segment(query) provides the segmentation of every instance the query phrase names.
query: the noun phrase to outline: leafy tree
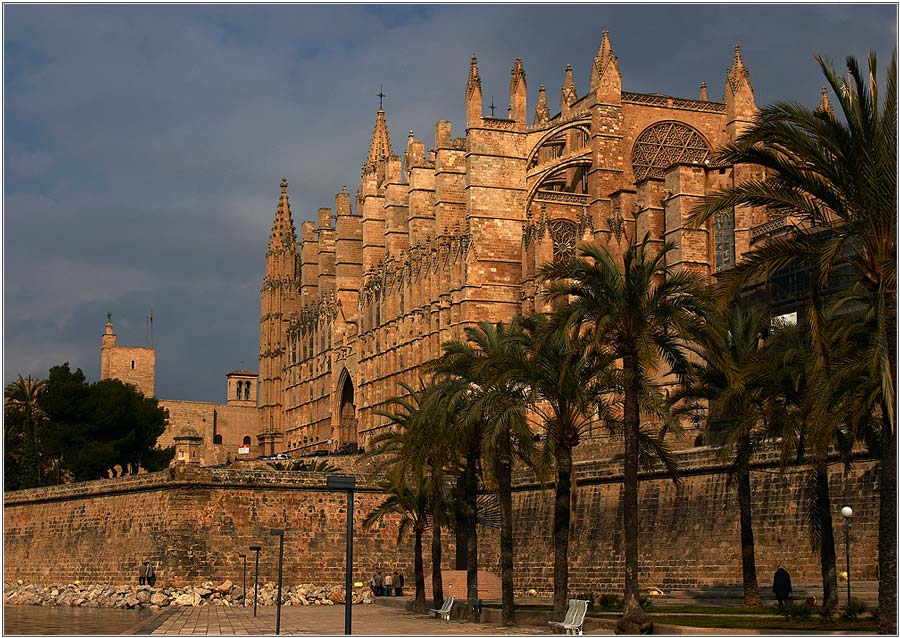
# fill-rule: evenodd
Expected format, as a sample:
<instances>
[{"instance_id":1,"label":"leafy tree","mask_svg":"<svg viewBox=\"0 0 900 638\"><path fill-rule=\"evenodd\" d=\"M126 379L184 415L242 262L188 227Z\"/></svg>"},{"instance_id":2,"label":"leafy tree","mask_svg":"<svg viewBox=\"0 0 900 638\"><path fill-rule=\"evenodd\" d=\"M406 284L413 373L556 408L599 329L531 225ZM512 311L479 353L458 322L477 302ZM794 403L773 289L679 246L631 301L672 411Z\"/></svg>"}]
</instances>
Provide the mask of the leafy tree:
<instances>
[{"instance_id":1,"label":"leafy tree","mask_svg":"<svg viewBox=\"0 0 900 638\"><path fill-rule=\"evenodd\" d=\"M268 464L270 468L277 471L294 472L333 473L339 470L324 459L298 459L284 463L276 461Z\"/></svg>"},{"instance_id":2,"label":"leafy tree","mask_svg":"<svg viewBox=\"0 0 900 638\"><path fill-rule=\"evenodd\" d=\"M19 459L18 488L28 488L40 485L40 466L38 446L38 425L47 418L39 403L40 397L47 387L46 380L33 379L30 375L24 379L20 374L17 380L5 387L5 417L15 424L21 424L20 436L14 436L15 429L7 429L7 439L18 438L21 445L21 455Z\"/></svg>"},{"instance_id":3,"label":"leafy tree","mask_svg":"<svg viewBox=\"0 0 900 638\"><path fill-rule=\"evenodd\" d=\"M769 324L766 314L748 308L741 304L733 304L713 324L718 329L706 331L700 341L699 358L683 388L672 395L669 400L674 403L686 400L688 409L693 409L695 400L699 399L708 402L710 431L723 430L725 442L720 451L722 457L731 460L728 470L728 481L737 483L739 513L744 605L759 606L761 602L757 578L753 529L749 459L758 442L767 435L765 424L765 405L771 390L759 381L770 363L760 349Z\"/></svg>"},{"instance_id":4,"label":"leafy tree","mask_svg":"<svg viewBox=\"0 0 900 638\"><path fill-rule=\"evenodd\" d=\"M617 382L611 369L612 357L585 356L584 340L550 323L544 314L518 318L512 336L519 338L522 348L514 351L523 354L511 360L511 372L526 388L530 416L536 426L546 432L545 447L555 469L553 536L554 560L554 617L560 621L568 609L568 548L572 513L573 449L599 416L609 418L609 411L603 400L617 389Z\"/></svg>"},{"instance_id":5,"label":"leafy tree","mask_svg":"<svg viewBox=\"0 0 900 638\"><path fill-rule=\"evenodd\" d=\"M638 473L641 456L641 404L650 405L649 397L654 391L653 378L664 362L678 378L683 378L690 368L685 342L693 341L703 329L708 311L702 283L696 275L686 270L676 270L665 263L674 246L668 242L654 255L648 248L649 235L639 242L630 241L624 254L622 269L605 249L594 245L582 245L579 258L545 265L540 273L549 283L546 293L548 300L559 305L555 313L557 321L567 326L577 335L584 335L589 350L601 356L609 356L621 364L623 404L624 454L623 507L625 551L625 608L622 623L645 617L639 604L638 564L639 560Z\"/></svg>"},{"instance_id":6,"label":"leafy tree","mask_svg":"<svg viewBox=\"0 0 900 638\"><path fill-rule=\"evenodd\" d=\"M840 114L782 102L761 109L751 126L736 141L718 154L717 162L752 164L766 168L766 178L748 181L709 196L692 214L691 225L697 228L718 213L740 205L765 207L774 215L790 215L798 220L798 231L789 237L769 239L763 246L750 252L727 276L727 285L735 290L752 278L767 277L793 265L816 262L819 282L824 287L837 264L845 264L868 293L876 328L873 352L873 374L881 389L882 434L880 443L879 590L879 631L896 634L897 599L896 467L896 425L895 421L897 340L896 307L897 163L896 50L891 59L885 85L879 86L875 53L869 53L868 72L862 71L855 57L847 57L848 77L841 77L821 57L816 58L835 96Z\"/></svg>"},{"instance_id":7,"label":"leafy tree","mask_svg":"<svg viewBox=\"0 0 900 638\"><path fill-rule=\"evenodd\" d=\"M449 341L442 346L444 353L437 368L438 377L457 379L465 384L462 407L463 417L470 426L476 425L481 433L482 465L485 475L485 484L496 484L500 505L501 622L506 625L516 624L513 591L513 564L514 560L512 506L512 466L517 457L534 468L533 438L525 416L525 386L514 377L515 362L522 357L521 340L510 337L511 328L501 323L480 322L476 327L465 327L466 341Z\"/></svg>"},{"instance_id":8,"label":"leafy tree","mask_svg":"<svg viewBox=\"0 0 900 638\"><path fill-rule=\"evenodd\" d=\"M19 487L34 485L35 472L42 472L46 480L87 480L106 477L108 469L116 465L140 467L153 471L166 467L173 456L173 449L156 449L156 441L165 429L165 413L154 398L146 398L133 387L112 379L88 384L81 370L71 371L69 363L51 368L47 382L41 382L40 391L32 393L32 407L24 411L33 416L23 417L22 422L30 434L23 438L22 468L31 467L28 463L29 454L41 464L28 471L32 477L30 482L20 482ZM8 394L16 384L12 384L7 390L6 413L22 412L24 399L17 394ZM6 458L7 464L17 462L14 450ZM40 421L40 437L36 426Z\"/></svg>"},{"instance_id":9,"label":"leafy tree","mask_svg":"<svg viewBox=\"0 0 900 638\"><path fill-rule=\"evenodd\" d=\"M388 498L376 507L364 520L363 525L364 529L369 529L386 516L399 514L401 518L398 535L398 542L412 529L415 535L414 550L414 567L415 597L413 611L417 613L425 613L426 609L423 551L423 536L427 528L430 501L421 472L414 472L406 476L395 466L389 470L384 480L379 483L384 493L389 494Z\"/></svg>"}]
</instances>

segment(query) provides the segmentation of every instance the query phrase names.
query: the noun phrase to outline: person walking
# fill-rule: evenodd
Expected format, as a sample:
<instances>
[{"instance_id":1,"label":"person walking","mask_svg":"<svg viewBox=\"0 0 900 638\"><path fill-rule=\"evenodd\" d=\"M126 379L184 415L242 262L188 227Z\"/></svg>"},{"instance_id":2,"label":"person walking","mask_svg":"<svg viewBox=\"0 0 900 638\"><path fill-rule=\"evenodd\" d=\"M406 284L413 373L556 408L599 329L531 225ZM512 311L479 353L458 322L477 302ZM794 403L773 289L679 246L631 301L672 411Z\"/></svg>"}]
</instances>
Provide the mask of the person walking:
<instances>
[{"instance_id":1,"label":"person walking","mask_svg":"<svg viewBox=\"0 0 900 638\"><path fill-rule=\"evenodd\" d=\"M383 577L380 570L378 570L375 576L376 596L383 596L384 594Z\"/></svg>"},{"instance_id":2,"label":"person walking","mask_svg":"<svg viewBox=\"0 0 900 638\"><path fill-rule=\"evenodd\" d=\"M385 596L389 597L392 596L393 578L391 572L386 572L384 579Z\"/></svg>"},{"instance_id":3,"label":"person walking","mask_svg":"<svg viewBox=\"0 0 900 638\"><path fill-rule=\"evenodd\" d=\"M139 585L147 584L152 586L155 579L154 569L149 561L144 561L144 562L139 571Z\"/></svg>"},{"instance_id":4,"label":"person walking","mask_svg":"<svg viewBox=\"0 0 900 638\"><path fill-rule=\"evenodd\" d=\"M402 591L404 583L404 578L401 571L395 571L393 580L394 582L395 596L401 596L403 595Z\"/></svg>"},{"instance_id":5,"label":"person walking","mask_svg":"<svg viewBox=\"0 0 900 638\"><path fill-rule=\"evenodd\" d=\"M792 590L792 586L790 576L786 569L780 564L775 571L773 582L773 590L780 609L784 608L785 602L791 600Z\"/></svg>"}]
</instances>

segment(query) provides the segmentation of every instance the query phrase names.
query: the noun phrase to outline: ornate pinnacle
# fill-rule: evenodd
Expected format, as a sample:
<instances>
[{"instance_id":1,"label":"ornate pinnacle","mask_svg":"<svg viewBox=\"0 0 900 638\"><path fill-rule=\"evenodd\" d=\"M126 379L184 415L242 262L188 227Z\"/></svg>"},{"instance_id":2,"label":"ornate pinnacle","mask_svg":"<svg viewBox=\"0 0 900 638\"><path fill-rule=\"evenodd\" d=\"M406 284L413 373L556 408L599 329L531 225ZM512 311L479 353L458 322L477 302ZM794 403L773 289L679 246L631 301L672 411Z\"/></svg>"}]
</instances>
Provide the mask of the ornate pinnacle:
<instances>
[{"instance_id":1,"label":"ornate pinnacle","mask_svg":"<svg viewBox=\"0 0 900 638\"><path fill-rule=\"evenodd\" d=\"M288 186L288 182L286 178L282 178L280 186L283 193L286 192Z\"/></svg>"}]
</instances>

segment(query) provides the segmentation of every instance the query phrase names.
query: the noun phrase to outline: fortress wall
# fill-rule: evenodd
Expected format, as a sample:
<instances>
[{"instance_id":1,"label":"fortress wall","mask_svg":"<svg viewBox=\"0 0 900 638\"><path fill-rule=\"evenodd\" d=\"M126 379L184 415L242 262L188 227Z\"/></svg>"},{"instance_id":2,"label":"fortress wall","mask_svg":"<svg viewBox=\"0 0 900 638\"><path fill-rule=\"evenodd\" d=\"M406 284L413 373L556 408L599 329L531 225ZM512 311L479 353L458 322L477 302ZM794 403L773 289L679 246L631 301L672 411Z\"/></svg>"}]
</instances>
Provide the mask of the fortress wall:
<instances>
[{"instance_id":1,"label":"fortress wall","mask_svg":"<svg viewBox=\"0 0 900 638\"><path fill-rule=\"evenodd\" d=\"M22 577L26 582L85 582L128 583L136 580L139 564L148 559L155 565L159 585L199 583L205 580L239 582L243 571L239 553L248 553L248 580L253 575L251 544L260 544L260 582L277 580L277 538L269 535L272 528L285 528L284 585L305 583L340 584L344 579L346 493L326 491L324 476L260 471L194 469L88 482L72 486L41 488L5 494L4 508L4 581L10 582ZM366 582L375 569L398 568L412 576L412 543L397 546L398 518L394 516L364 532L361 521L385 498L364 484L355 497L354 580Z\"/></svg>"},{"instance_id":2,"label":"fortress wall","mask_svg":"<svg viewBox=\"0 0 900 638\"><path fill-rule=\"evenodd\" d=\"M240 578L240 554L251 544L261 544L260 580L266 582L276 578L277 547L269 533L271 528L285 527L285 583L342 583L345 545L346 494L326 491L323 476L236 469L184 469L4 494L4 580L22 578L30 582L84 581L121 583L132 582L143 559L154 561L161 585ZM709 447L680 452L683 477L680 487L653 470L643 475L640 490L641 585L669 589L741 582L738 510L734 486L728 489L725 469ZM623 578L624 549L621 526L621 460L578 462L572 539L570 543L570 591L616 592ZM781 475L775 450L756 456L752 476L756 557L761 591L766 592L777 563L785 563L796 583L817 583L820 579L817 555L809 548L808 531L800 495L801 476L793 470ZM849 504L855 511L851 533L853 579L877 580L877 534L878 512L875 462L861 458L845 477L842 464L831 465L831 484L839 572L844 569L843 532L839 508ZM552 590L552 485L544 492L524 473L517 473L514 500L517 593L532 588L544 593ZM362 519L384 499L372 483L362 483L355 502L354 579L366 582L373 569L399 568L412 577L412 537L397 546L398 519L394 517L369 531L362 531ZM499 573L498 530L481 526L480 568ZM452 532L445 530L444 568L451 569L455 553ZM328 460L361 472L350 456Z\"/></svg>"},{"instance_id":3,"label":"fortress wall","mask_svg":"<svg viewBox=\"0 0 900 638\"><path fill-rule=\"evenodd\" d=\"M677 453L682 460L682 484L678 486L658 473L643 473L640 488L640 586L656 586L664 591L715 584L739 584L741 580L740 532L736 485L727 488L726 468L717 461L710 447ZM624 543L622 527L621 459L577 463L573 525L569 548L570 592L621 592L624 575ZM810 549L808 526L801 498L802 476L795 467L782 474L778 466L777 452L771 450L755 457L751 479L757 571L761 592L770 591L772 575L778 564L786 565L795 583L821 583L819 556ZM838 511L847 504L854 509L851 532L852 578L864 580L877 580L877 541L878 509L875 462L859 459L846 477L841 463L834 463L829 470L838 571L845 569L843 520ZM519 475L514 495L515 589L519 594L532 588L544 593L552 592L553 556L552 527L552 485L545 492L523 475ZM498 530L485 530L479 544L479 566L499 573Z\"/></svg>"}]
</instances>

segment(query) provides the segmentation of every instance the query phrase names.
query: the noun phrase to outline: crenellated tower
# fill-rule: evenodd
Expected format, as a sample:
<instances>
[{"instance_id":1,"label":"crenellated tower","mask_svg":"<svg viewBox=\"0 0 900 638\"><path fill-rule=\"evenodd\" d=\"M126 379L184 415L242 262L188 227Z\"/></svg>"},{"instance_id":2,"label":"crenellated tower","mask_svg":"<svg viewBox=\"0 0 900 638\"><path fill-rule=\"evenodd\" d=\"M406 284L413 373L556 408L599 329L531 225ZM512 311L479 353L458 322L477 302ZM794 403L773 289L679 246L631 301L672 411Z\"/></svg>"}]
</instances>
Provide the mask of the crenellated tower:
<instances>
[{"instance_id":1,"label":"crenellated tower","mask_svg":"<svg viewBox=\"0 0 900 638\"><path fill-rule=\"evenodd\" d=\"M284 356L286 344L286 330L291 314L297 310L299 295L298 263L300 254L287 191L288 182L285 178L281 182L281 192L274 219L266 254L266 268L261 290L259 370L260 448L262 454L271 454L284 434L283 385Z\"/></svg>"}]
</instances>

